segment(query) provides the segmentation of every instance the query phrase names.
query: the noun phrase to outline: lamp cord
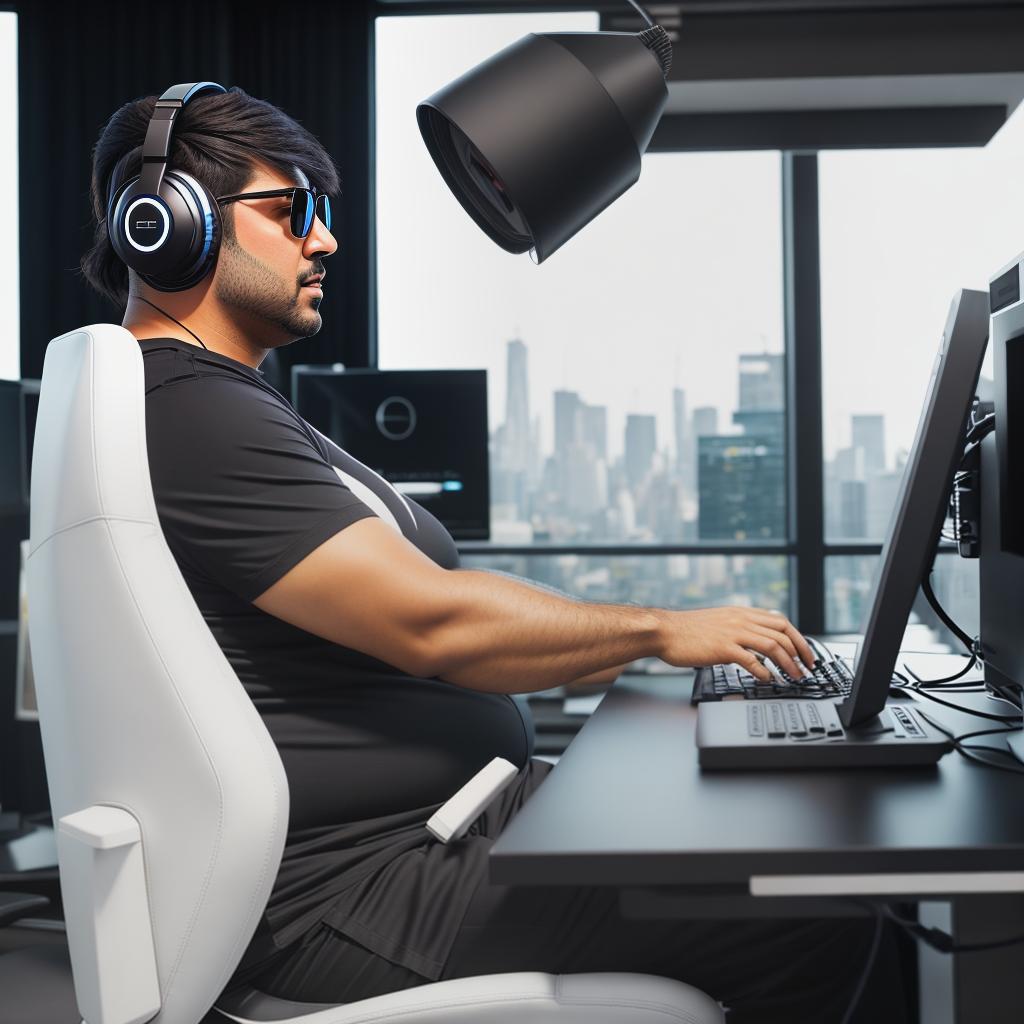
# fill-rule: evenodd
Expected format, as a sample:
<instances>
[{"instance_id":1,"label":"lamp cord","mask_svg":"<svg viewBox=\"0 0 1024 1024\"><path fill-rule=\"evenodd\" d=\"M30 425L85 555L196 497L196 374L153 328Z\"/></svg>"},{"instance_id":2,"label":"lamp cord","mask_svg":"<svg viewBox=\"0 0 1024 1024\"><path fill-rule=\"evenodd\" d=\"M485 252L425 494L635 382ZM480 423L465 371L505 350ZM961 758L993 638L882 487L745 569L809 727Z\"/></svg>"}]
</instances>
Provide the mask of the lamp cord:
<instances>
[{"instance_id":1,"label":"lamp cord","mask_svg":"<svg viewBox=\"0 0 1024 1024\"><path fill-rule=\"evenodd\" d=\"M627 0L630 4L641 16L645 21L648 27L655 27L655 23L647 12L634 0Z\"/></svg>"},{"instance_id":2,"label":"lamp cord","mask_svg":"<svg viewBox=\"0 0 1024 1024\"><path fill-rule=\"evenodd\" d=\"M148 300L141 296L133 296L146 303L163 315L174 322L183 329L193 336L205 350L209 351L207 347L200 338L185 325L165 311L161 309Z\"/></svg>"}]
</instances>

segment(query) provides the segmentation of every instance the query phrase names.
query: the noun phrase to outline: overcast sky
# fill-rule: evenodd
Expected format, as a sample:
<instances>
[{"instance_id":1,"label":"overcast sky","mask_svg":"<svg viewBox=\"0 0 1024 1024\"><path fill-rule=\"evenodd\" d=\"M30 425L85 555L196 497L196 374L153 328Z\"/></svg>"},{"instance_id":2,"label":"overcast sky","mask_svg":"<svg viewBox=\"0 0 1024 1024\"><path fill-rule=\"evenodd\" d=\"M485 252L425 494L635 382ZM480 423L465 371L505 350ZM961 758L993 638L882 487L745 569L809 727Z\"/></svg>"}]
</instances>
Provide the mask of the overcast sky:
<instances>
[{"instance_id":1,"label":"overcast sky","mask_svg":"<svg viewBox=\"0 0 1024 1024\"><path fill-rule=\"evenodd\" d=\"M377 152L380 367L463 366L489 369L492 426L504 418L505 342L518 335L530 348L531 414L543 417L545 452L552 446L551 392L562 386L578 391L587 402L608 405L611 448L619 452L626 412L657 412L659 447L670 446L671 386L684 387L689 405L716 405L725 417L735 408L738 353L782 350L781 175L778 153L645 155L640 181L540 266L500 249L473 223L445 186L424 147L415 120L416 103L527 32L596 30L596 15L548 14L382 18L377 21ZM957 286L986 287L990 275L1024 248L1024 197L1018 183L1024 163L1024 119L1019 111L986 149L840 152L820 156L826 453L849 443L850 414L880 412L886 416L889 454L910 444L950 299Z\"/></svg>"}]
</instances>

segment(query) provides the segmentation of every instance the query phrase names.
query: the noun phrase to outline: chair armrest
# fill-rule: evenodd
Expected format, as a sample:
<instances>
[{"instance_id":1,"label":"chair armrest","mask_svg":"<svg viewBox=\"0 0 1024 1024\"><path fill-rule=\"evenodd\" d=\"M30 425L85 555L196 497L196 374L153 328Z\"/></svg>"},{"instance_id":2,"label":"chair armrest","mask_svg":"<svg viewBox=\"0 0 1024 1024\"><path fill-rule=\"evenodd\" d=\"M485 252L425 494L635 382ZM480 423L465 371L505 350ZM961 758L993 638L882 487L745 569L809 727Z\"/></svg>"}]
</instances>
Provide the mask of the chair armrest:
<instances>
[{"instance_id":1,"label":"chair armrest","mask_svg":"<svg viewBox=\"0 0 1024 1024\"><path fill-rule=\"evenodd\" d=\"M155 1016L161 1005L143 857L141 829L134 816L119 807L95 805L61 818L57 824L58 852L68 940L79 1012L91 1024L139 1024Z\"/></svg>"},{"instance_id":2,"label":"chair armrest","mask_svg":"<svg viewBox=\"0 0 1024 1024\"><path fill-rule=\"evenodd\" d=\"M0 927L5 927L27 916L36 911L42 910L49 906L50 902L45 896L24 894L8 892L0 892Z\"/></svg>"}]
</instances>

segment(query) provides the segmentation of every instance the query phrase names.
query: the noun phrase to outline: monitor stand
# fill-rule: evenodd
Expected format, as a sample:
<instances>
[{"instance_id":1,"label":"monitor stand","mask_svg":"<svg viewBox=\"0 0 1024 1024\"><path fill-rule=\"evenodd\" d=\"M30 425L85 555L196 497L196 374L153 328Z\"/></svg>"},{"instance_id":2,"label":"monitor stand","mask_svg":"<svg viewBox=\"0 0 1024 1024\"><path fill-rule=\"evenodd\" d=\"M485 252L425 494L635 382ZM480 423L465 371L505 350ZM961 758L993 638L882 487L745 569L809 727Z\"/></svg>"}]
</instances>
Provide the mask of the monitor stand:
<instances>
[{"instance_id":1,"label":"monitor stand","mask_svg":"<svg viewBox=\"0 0 1024 1024\"><path fill-rule=\"evenodd\" d=\"M699 765L707 769L811 768L931 765L954 747L948 737L929 726L908 701L891 700L878 715L854 729L842 725L835 700L737 700L702 703L698 708L697 740Z\"/></svg>"}]
</instances>

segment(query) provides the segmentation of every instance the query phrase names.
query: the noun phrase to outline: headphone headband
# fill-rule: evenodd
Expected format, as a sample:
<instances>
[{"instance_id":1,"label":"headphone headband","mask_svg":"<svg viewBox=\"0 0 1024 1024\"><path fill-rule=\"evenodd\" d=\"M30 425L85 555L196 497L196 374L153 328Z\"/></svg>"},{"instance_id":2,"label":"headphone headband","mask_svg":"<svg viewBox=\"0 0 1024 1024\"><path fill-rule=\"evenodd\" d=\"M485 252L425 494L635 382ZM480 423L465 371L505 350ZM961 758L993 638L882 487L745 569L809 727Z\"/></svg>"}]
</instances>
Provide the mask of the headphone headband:
<instances>
[{"instance_id":1,"label":"headphone headband","mask_svg":"<svg viewBox=\"0 0 1024 1024\"><path fill-rule=\"evenodd\" d=\"M175 291L191 287L203 279L214 267L220 243L221 225L216 200L201 182L182 170L168 167L175 123L180 110L195 97L207 92L227 92L223 86L212 82L178 84L165 91L158 99L147 128L142 150L141 173L123 183L108 199L107 229L111 244L118 257L148 284L161 291Z\"/></svg>"},{"instance_id":2,"label":"headphone headband","mask_svg":"<svg viewBox=\"0 0 1024 1024\"><path fill-rule=\"evenodd\" d=\"M141 176L139 190L150 195L158 195L166 171L175 121L180 110L194 97L205 92L226 92L224 86L211 82L177 84L165 91L158 99L148 127L143 147Z\"/></svg>"}]
</instances>

